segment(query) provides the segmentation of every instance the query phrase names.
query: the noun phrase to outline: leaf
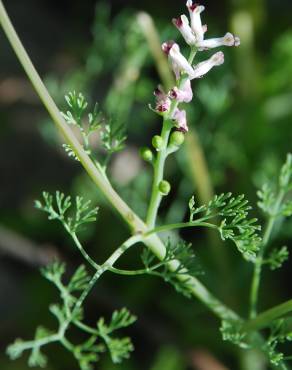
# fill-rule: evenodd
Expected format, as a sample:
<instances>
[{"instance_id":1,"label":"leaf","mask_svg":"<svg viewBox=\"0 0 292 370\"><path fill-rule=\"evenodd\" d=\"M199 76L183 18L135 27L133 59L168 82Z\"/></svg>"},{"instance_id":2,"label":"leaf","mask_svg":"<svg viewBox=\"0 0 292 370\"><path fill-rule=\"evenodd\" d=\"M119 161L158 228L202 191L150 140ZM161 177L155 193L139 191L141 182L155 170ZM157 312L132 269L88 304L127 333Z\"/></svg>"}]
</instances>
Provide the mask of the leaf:
<instances>
[{"instance_id":1,"label":"leaf","mask_svg":"<svg viewBox=\"0 0 292 370\"><path fill-rule=\"evenodd\" d=\"M219 195L215 195L213 199L206 205L196 207L194 197L192 197L189 203L190 215L190 222L197 223L199 224L217 218L223 218L219 226L217 224L213 224L219 232L222 240L226 240L229 239L233 241L245 259L254 261L260 244L261 240L257 233L261 229L259 225L257 225L257 218L248 219L248 215L251 208L243 194L233 198L232 193L223 193Z\"/></svg>"},{"instance_id":2,"label":"leaf","mask_svg":"<svg viewBox=\"0 0 292 370\"><path fill-rule=\"evenodd\" d=\"M111 119L104 125L100 135L103 146L106 151L110 154L120 151L124 148L124 143L126 139L125 131L125 127L123 123L119 123L115 120Z\"/></svg>"},{"instance_id":3,"label":"leaf","mask_svg":"<svg viewBox=\"0 0 292 370\"><path fill-rule=\"evenodd\" d=\"M114 331L118 329L127 327L133 324L137 319L137 317L131 314L126 308L122 308L121 310L117 310L113 312L109 327L111 331Z\"/></svg>"},{"instance_id":4,"label":"leaf","mask_svg":"<svg viewBox=\"0 0 292 370\"><path fill-rule=\"evenodd\" d=\"M146 268L145 273L163 278L166 282L171 284L180 293L181 293L190 299L192 293L190 281L190 276L196 276L202 273L202 272L195 256L192 250L192 245L182 241L172 244L169 240L166 244L166 252L163 260L156 263L154 263L156 257L153 254L148 248L144 248L141 258L143 263Z\"/></svg>"},{"instance_id":5,"label":"leaf","mask_svg":"<svg viewBox=\"0 0 292 370\"><path fill-rule=\"evenodd\" d=\"M270 216L273 216L276 197L275 193L273 192L271 188L268 184L264 184L261 190L258 191L257 194L260 200L258 202L258 207L262 209L262 211Z\"/></svg>"},{"instance_id":6,"label":"leaf","mask_svg":"<svg viewBox=\"0 0 292 370\"><path fill-rule=\"evenodd\" d=\"M222 334L222 339L225 341L229 341L237 345L241 348L245 348L245 349L249 348L249 346L244 340L246 336L246 333L242 332L241 327L241 323L238 321L227 320L223 320L221 324L220 330Z\"/></svg>"},{"instance_id":7,"label":"leaf","mask_svg":"<svg viewBox=\"0 0 292 370\"><path fill-rule=\"evenodd\" d=\"M292 186L292 155L290 152L287 156L285 164L282 167L280 172L279 183L280 188L286 191Z\"/></svg>"},{"instance_id":8,"label":"leaf","mask_svg":"<svg viewBox=\"0 0 292 370\"><path fill-rule=\"evenodd\" d=\"M280 210L281 215L285 216L283 217L288 217L292 216L292 200L288 200L290 201L285 202L282 206Z\"/></svg>"},{"instance_id":9,"label":"leaf","mask_svg":"<svg viewBox=\"0 0 292 370\"><path fill-rule=\"evenodd\" d=\"M132 324L136 321L136 317L129 312L126 308L120 310L113 313L109 324L106 324L103 317L98 320L97 324L98 334L104 341L110 353L113 363L120 363L124 359L129 358L129 354L134 348L130 338L126 337L119 339L121 338L112 337L111 334L115 331L122 328L127 327Z\"/></svg>"},{"instance_id":10,"label":"leaf","mask_svg":"<svg viewBox=\"0 0 292 370\"><path fill-rule=\"evenodd\" d=\"M108 344L108 346L113 363L117 364L122 362L124 359L128 359L130 356L130 352L134 351L134 347L132 343L130 338L126 337L125 338L119 339L115 338L111 340Z\"/></svg>"},{"instance_id":11,"label":"leaf","mask_svg":"<svg viewBox=\"0 0 292 370\"><path fill-rule=\"evenodd\" d=\"M91 208L90 205L91 201L89 200L85 201L83 197L76 196L75 201L75 207L73 208L72 204L72 200L70 196L65 196L62 192L56 191L55 196L52 195L46 192L43 192L44 204L40 200L35 201L35 207L47 213L49 220L59 220L70 234L77 232L83 224L94 222L96 218L98 211L98 207ZM68 214L69 210L70 210L71 215Z\"/></svg>"},{"instance_id":12,"label":"leaf","mask_svg":"<svg viewBox=\"0 0 292 370\"><path fill-rule=\"evenodd\" d=\"M23 347L23 340L18 338L11 344L7 347L6 352L8 356L9 356L11 360L14 360L21 357L25 349Z\"/></svg>"},{"instance_id":13,"label":"leaf","mask_svg":"<svg viewBox=\"0 0 292 370\"><path fill-rule=\"evenodd\" d=\"M80 127L79 128L83 129L82 126L82 119L85 113L88 104L85 98L82 93L76 93L74 90L73 92L69 92L65 97L65 99L68 105L70 110L65 113L61 113L64 118L68 124L76 125Z\"/></svg>"},{"instance_id":14,"label":"leaf","mask_svg":"<svg viewBox=\"0 0 292 370\"><path fill-rule=\"evenodd\" d=\"M44 277L48 280L52 282L56 285L58 285L61 281L63 274L64 276L65 270L65 263L59 262L60 261L56 261L52 263L43 268L41 268L41 272Z\"/></svg>"},{"instance_id":15,"label":"leaf","mask_svg":"<svg viewBox=\"0 0 292 370\"><path fill-rule=\"evenodd\" d=\"M79 158L78 157L72 148L70 144L62 144L63 147L68 156L71 157L77 161L80 162Z\"/></svg>"},{"instance_id":16,"label":"leaf","mask_svg":"<svg viewBox=\"0 0 292 370\"><path fill-rule=\"evenodd\" d=\"M82 291L87 287L90 280L90 277L87 272L84 265L81 265L75 272L71 278L69 283L67 286L68 291L71 293L77 291Z\"/></svg>"},{"instance_id":17,"label":"leaf","mask_svg":"<svg viewBox=\"0 0 292 370\"><path fill-rule=\"evenodd\" d=\"M284 246L279 249L274 249L270 254L267 260L267 262L270 266L271 270L275 270L281 268L284 262L288 260L289 256L288 248L285 246Z\"/></svg>"}]
</instances>

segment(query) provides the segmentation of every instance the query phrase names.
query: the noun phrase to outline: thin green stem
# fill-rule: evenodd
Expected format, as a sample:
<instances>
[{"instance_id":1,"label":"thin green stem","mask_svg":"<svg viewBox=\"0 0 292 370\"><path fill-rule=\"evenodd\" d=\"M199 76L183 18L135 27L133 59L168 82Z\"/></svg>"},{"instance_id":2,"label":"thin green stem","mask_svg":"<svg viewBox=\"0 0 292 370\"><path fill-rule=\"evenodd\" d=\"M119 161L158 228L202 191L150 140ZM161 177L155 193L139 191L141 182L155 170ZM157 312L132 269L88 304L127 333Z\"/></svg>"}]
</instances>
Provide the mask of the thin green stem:
<instances>
[{"instance_id":1,"label":"thin green stem","mask_svg":"<svg viewBox=\"0 0 292 370\"><path fill-rule=\"evenodd\" d=\"M86 298L97 281L104 272L110 269L119 258L132 246L140 241L141 241L141 237L137 235L131 237L123 243L120 247L116 249L112 255L102 264L104 265L99 266L96 272L83 292L77 301L72 311L72 317L79 310L83 303Z\"/></svg>"},{"instance_id":2,"label":"thin green stem","mask_svg":"<svg viewBox=\"0 0 292 370\"><path fill-rule=\"evenodd\" d=\"M273 321L282 317L286 315L287 314L292 312L292 299L267 310L260 314L256 317L255 318L248 321L244 324L242 329L245 331L256 331L264 328L270 325Z\"/></svg>"},{"instance_id":3,"label":"thin green stem","mask_svg":"<svg viewBox=\"0 0 292 370\"><path fill-rule=\"evenodd\" d=\"M273 216L278 214L282 202L285 194L285 193L282 189L279 193L274 206L273 215L269 218L264 235L260 250L256 259L254 269L251 287L250 296L250 314L249 316L251 319L256 317L257 313L257 306L259 291L261 276L262 267L264 262L264 256L265 252L270 240L277 216Z\"/></svg>"},{"instance_id":4,"label":"thin green stem","mask_svg":"<svg viewBox=\"0 0 292 370\"><path fill-rule=\"evenodd\" d=\"M154 172L152 190L150 203L148 211L147 218L146 222L149 228L154 228L158 211L162 199L162 195L159 189L159 184L163 179L165 162L167 157L167 150L169 138L173 124L168 119L164 119L163 124L161 135L163 142L163 146L158 153L157 157L154 164Z\"/></svg>"},{"instance_id":5,"label":"thin green stem","mask_svg":"<svg viewBox=\"0 0 292 370\"><path fill-rule=\"evenodd\" d=\"M94 269L98 270L100 266L89 256L83 247L77 236L75 232L69 232L74 242L81 253L82 255L85 259Z\"/></svg>"},{"instance_id":6,"label":"thin green stem","mask_svg":"<svg viewBox=\"0 0 292 370\"><path fill-rule=\"evenodd\" d=\"M95 335L99 334L98 333L97 329L92 328L89 326L78 320L76 320L73 322L75 326L87 333L90 334Z\"/></svg>"},{"instance_id":7,"label":"thin green stem","mask_svg":"<svg viewBox=\"0 0 292 370\"><path fill-rule=\"evenodd\" d=\"M209 223L205 222L203 222L197 221L199 222L195 222L177 223L160 226L148 231L143 235L148 236L152 234L161 232L166 231L177 229L187 228L192 227L206 227L215 229L219 228L214 224Z\"/></svg>"},{"instance_id":8,"label":"thin green stem","mask_svg":"<svg viewBox=\"0 0 292 370\"><path fill-rule=\"evenodd\" d=\"M110 271L117 274L129 276L141 275L146 274L150 274L155 270L164 265L164 262L160 262L156 264L147 268L136 270L125 270L112 267L108 270Z\"/></svg>"},{"instance_id":9,"label":"thin green stem","mask_svg":"<svg viewBox=\"0 0 292 370\"><path fill-rule=\"evenodd\" d=\"M38 347L41 347L46 345L52 343L60 341L60 334L58 333L51 335L43 338L31 341L26 341L21 343L17 343L18 350L22 352L28 350Z\"/></svg>"}]
</instances>

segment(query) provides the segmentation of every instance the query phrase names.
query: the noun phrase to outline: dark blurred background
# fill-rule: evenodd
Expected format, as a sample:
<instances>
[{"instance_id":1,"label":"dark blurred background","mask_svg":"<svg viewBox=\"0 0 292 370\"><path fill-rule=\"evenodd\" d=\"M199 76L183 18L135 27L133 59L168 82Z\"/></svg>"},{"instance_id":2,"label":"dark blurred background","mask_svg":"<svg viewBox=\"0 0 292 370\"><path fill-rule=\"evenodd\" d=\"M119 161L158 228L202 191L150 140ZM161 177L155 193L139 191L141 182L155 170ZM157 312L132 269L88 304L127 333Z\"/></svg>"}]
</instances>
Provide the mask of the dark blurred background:
<instances>
[{"instance_id":1,"label":"dark blurred background","mask_svg":"<svg viewBox=\"0 0 292 370\"><path fill-rule=\"evenodd\" d=\"M205 2L204 21L208 23L208 36L222 36L229 30L239 35L243 43L239 49L225 49L225 64L194 84L195 99L188 109L191 140L167 165L167 177L173 185L172 197L163 203L161 222L181 221L187 216L187 201L194 192L201 202L213 192L230 191L245 194L254 206L253 214L264 224L265 220L256 207L256 191L267 178L275 176L291 147L292 91L292 29L291 20L292 4L290 0L226 0ZM39 268L57 256L66 261L70 272L81 262L81 258L60 225L49 221L33 207L33 202L45 190L84 195L102 208L97 222L81 235L88 252L100 263L129 235L126 227L103 199L77 163L66 156L52 122L34 92L2 31L0 35L0 288L1 295L0 312L0 369L23 370L27 368L24 358L11 363L4 353L5 347L17 337L30 339L37 324L55 325L46 307L57 299L56 291L40 276ZM126 123L128 131L127 147L110 161L110 177L123 198L144 218L147 206L152 170L138 158L139 146L149 145L152 136L160 131L160 121L148 108L148 103L153 103L153 91L160 78L137 18L137 11L147 11L154 20L162 41L180 38L170 21L174 17L185 12L185 1L110 1L10 0L4 2L22 41L60 109L65 109L64 95L71 90L82 91L91 103L98 101L102 110ZM140 318L130 331L136 349L131 359L120 366L114 366L106 355L96 367L101 370L179 370L194 369L203 370L246 369L242 364L242 353L231 345L222 341L218 321L197 300L187 300L161 281L151 277L126 278L108 275L99 282L87 303L88 320L92 321L101 315L108 317L114 309L126 306ZM201 230L182 232L182 236L191 243L206 272L202 280L221 298L242 315L247 315L248 292L252 267L240 258L234 247ZM291 297L289 261L281 271L264 273L265 282L261 291L260 308L262 310ZM63 349L48 347L49 370L77 370L77 365ZM196 168L197 139L204 152L212 185L209 193L200 192L200 174ZM286 222L277 234L274 245L291 244L292 223ZM136 261L131 254L123 262L126 266Z\"/></svg>"}]
</instances>

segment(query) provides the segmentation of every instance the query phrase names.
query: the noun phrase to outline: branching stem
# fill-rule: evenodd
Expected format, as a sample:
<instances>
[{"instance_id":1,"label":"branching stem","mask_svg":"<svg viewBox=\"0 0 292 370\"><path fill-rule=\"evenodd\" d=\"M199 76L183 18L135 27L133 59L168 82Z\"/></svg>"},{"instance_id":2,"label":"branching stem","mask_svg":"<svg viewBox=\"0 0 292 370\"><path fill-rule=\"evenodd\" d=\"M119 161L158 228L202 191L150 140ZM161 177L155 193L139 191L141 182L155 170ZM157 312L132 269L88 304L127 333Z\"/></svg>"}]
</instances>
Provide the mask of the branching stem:
<instances>
[{"instance_id":1,"label":"branching stem","mask_svg":"<svg viewBox=\"0 0 292 370\"><path fill-rule=\"evenodd\" d=\"M270 325L273 321L282 317L287 314L292 312L292 300L289 300L268 310L261 313L256 317L255 318L248 321L243 325L243 330L246 331L256 331L264 328Z\"/></svg>"}]
</instances>

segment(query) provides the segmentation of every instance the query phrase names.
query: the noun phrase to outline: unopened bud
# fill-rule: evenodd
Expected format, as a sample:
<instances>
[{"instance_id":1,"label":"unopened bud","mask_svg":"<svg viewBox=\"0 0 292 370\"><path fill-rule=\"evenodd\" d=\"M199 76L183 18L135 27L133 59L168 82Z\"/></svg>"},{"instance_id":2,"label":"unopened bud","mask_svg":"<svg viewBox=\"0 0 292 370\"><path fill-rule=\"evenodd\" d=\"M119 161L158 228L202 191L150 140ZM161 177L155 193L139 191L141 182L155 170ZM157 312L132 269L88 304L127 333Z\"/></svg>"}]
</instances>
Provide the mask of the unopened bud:
<instances>
[{"instance_id":1,"label":"unopened bud","mask_svg":"<svg viewBox=\"0 0 292 370\"><path fill-rule=\"evenodd\" d=\"M159 188L160 193L163 195L168 195L171 189L171 186L169 182L165 180L162 180L159 184L158 188Z\"/></svg>"},{"instance_id":2,"label":"unopened bud","mask_svg":"<svg viewBox=\"0 0 292 370\"><path fill-rule=\"evenodd\" d=\"M152 139L152 144L154 148L158 151L162 149L163 144L163 140L161 136L157 135L155 135Z\"/></svg>"},{"instance_id":3,"label":"unopened bud","mask_svg":"<svg viewBox=\"0 0 292 370\"><path fill-rule=\"evenodd\" d=\"M148 162L152 162L153 158L153 154L151 150L149 148L145 147L144 147L140 149L140 154L143 159Z\"/></svg>"},{"instance_id":4,"label":"unopened bud","mask_svg":"<svg viewBox=\"0 0 292 370\"><path fill-rule=\"evenodd\" d=\"M170 141L170 145L172 146L176 146L178 147L182 145L185 139L185 136L183 132L179 131L175 131L171 134Z\"/></svg>"}]
</instances>

